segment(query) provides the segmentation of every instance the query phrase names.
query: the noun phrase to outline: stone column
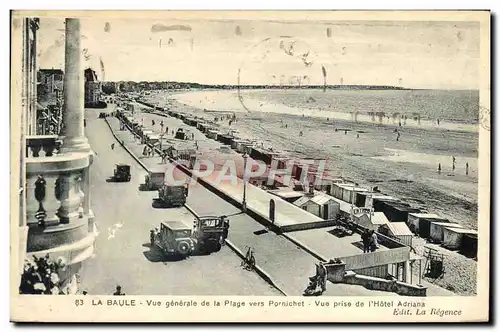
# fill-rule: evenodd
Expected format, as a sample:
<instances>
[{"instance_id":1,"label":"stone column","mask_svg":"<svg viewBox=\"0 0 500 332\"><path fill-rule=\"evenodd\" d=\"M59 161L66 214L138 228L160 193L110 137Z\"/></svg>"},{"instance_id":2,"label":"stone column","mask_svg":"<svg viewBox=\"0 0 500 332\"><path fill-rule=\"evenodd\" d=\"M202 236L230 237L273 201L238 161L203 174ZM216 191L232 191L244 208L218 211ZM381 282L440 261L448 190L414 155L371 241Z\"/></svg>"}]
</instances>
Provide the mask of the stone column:
<instances>
[{"instance_id":1,"label":"stone column","mask_svg":"<svg viewBox=\"0 0 500 332\"><path fill-rule=\"evenodd\" d=\"M81 62L80 23L80 19L71 18L67 18L65 24L65 63L64 86L64 111L63 116L64 130L63 134L64 138L61 152L67 152L90 151L90 147L84 133L84 72L81 66Z\"/></svg>"}]
</instances>

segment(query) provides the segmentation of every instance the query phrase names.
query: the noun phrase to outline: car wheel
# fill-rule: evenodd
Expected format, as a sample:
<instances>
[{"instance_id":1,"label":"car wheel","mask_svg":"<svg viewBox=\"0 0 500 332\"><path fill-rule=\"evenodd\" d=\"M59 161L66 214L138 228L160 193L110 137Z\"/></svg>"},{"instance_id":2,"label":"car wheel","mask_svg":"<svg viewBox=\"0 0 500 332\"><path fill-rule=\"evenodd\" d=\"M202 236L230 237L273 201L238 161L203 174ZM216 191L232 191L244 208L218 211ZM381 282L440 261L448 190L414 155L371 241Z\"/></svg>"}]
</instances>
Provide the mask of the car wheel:
<instances>
[{"instance_id":1,"label":"car wheel","mask_svg":"<svg viewBox=\"0 0 500 332\"><path fill-rule=\"evenodd\" d=\"M221 250L222 246L218 241L216 245L215 244L215 248L214 252L217 252Z\"/></svg>"},{"instance_id":2,"label":"car wheel","mask_svg":"<svg viewBox=\"0 0 500 332\"><path fill-rule=\"evenodd\" d=\"M183 256L188 256L191 250L189 244L185 241L181 241L178 246L177 249L178 252Z\"/></svg>"}]
</instances>

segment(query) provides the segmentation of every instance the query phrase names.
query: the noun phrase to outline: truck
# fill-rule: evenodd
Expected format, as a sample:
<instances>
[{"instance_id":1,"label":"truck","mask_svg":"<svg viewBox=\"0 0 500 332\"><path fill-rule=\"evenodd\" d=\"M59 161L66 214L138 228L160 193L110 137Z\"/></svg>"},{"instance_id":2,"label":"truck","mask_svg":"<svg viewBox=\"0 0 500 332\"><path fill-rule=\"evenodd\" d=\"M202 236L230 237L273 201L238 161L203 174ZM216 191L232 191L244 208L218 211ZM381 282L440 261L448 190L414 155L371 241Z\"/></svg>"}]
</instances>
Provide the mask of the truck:
<instances>
[{"instance_id":1,"label":"truck","mask_svg":"<svg viewBox=\"0 0 500 332\"><path fill-rule=\"evenodd\" d=\"M193 232L193 236L196 240L197 251L201 253L211 253L220 251L228 235L229 225L229 219L225 216L204 216L202 217L197 217L195 221L195 227Z\"/></svg>"},{"instance_id":2,"label":"truck","mask_svg":"<svg viewBox=\"0 0 500 332\"><path fill-rule=\"evenodd\" d=\"M157 190L163 186L165 182L165 173L162 171L150 171L145 177L145 188L148 190Z\"/></svg>"},{"instance_id":3,"label":"truck","mask_svg":"<svg viewBox=\"0 0 500 332\"><path fill-rule=\"evenodd\" d=\"M158 190L159 195L158 200L163 207L178 207L182 206L186 203L187 195L187 187L183 185L169 185L163 184Z\"/></svg>"}]
</instances>

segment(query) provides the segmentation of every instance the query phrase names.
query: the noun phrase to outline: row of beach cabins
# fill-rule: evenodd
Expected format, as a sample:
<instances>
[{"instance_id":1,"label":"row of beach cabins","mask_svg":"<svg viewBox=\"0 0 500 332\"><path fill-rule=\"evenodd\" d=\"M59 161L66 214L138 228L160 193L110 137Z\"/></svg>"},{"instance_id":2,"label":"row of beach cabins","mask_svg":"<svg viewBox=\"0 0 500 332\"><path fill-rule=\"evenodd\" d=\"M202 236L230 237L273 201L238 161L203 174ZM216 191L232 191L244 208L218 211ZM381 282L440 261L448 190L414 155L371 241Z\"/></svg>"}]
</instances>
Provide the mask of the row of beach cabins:
<instances>
[{"instance_id":1,"label":"row of beach cabins","mask_svg":"<svg viewBox=\"0 0 500 332\"><path fill-rule=\"evenodd\" d=\"M379 192L376 187L370 190L359 186L354 182L340 178L331 177L325 172L318 172L319 163L311 158L307 173L303 175L305 168L303 164L297 163L287 155L264 147L256 141L239 138L235 132L223 133L219 131L217 123L172 110L160 109L162 115L168 114L183 121L186 125L194 127L204 133L207 138L216 140L242 154L246 153L254 160L264 162L270 170L271 163L275 163L277 169L271 182L268 178L269 172L248 181L254 185L264 188L269 192L325 220L331 220L341 217L351 218L354 222L364 227L394 238L411 247L414 236L418 236L436 244L440 244L445 248L458 251L467 257L476 258L478 233L474 230L467 229L456 223L433 213L428 213L397 198L385 195ZM291 177L285 176L290 163L292 163L291 172ZM321 180L321 184L310 186L306 183L315 184L318 176ZM159 108L141 101L145 105L158 109ZM289 178L290 182L286 183Z\"/></svg>"}]
</instances>

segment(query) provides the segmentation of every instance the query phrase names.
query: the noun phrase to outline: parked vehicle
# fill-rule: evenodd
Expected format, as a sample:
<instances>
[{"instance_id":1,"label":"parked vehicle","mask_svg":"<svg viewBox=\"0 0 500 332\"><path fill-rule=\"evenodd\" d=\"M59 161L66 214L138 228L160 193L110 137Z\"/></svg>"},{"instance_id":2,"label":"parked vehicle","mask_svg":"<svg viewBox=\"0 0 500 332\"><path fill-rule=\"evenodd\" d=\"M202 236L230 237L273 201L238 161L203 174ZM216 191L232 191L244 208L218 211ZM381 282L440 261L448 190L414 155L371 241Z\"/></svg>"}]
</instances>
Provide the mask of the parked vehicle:
<instances>
[{"instance_id":1,"label":"parked vehicle","mask_svg":"<svg viewBox=\"0 0 500 332\"><path fill-rule=\"evenodd\" d=\"M114 173L114 177L113 177L115 181L126 182L130 181L131 180L130 165L126 164L117 164L115 167Z\"/></svg>"},{"instance_id":2,"label":"parked vehicle","mask_svg":"<svg viewBox=\"0 0 500 332\"><path fill-rule=\"evenodd\" d=\"M209 253L220 251L222 246L223 246L228 235L229 221L226 216L217 217L215 216L198 217L195 222L195 228L193 236L196 240L197 244L197 248L200 252Z\"/></svg>"},{"instance_id":3,"label":"parked vehicle","mask_svg":"<svg viewBox=\"0 0 500 332\"><path fill-rule=\"evenodd\" d=\"M186 140L187 139L187 135L183 128L179 128L176 133L175 136L176 139Z\"/></svg>"},{"instance_id":4,"label":"parked vehicle","mask_svg":"<svg viewBox=\"0 0 500 332\"><path fill-rule=\"evenodd\" d=\"M187 195L187 190L185 186L173 186L163 184L158 191L159 195L159 200L162 206L167 207L171 207L182 206L186 203Z\"/></svg>"},{"instance_id":5,"label":"parked vehicle","mask_svg":"<svg viewBox=\"0 0 500 332\"><path fill-rule=\"evenodd\" d=\"M151 247L157 247L166 255L175 255L185 257L197 253L208 254L220 251L228 235L229 225L229 219L225 216L218 217L214 216L197 217L194 223L194 229L179 221L168 221L160 223L160 229L157 228L150 231L150 239Z\"/></svg>"},{"instance_id":6,"label":"parked vehicle","mask_svg":"<svg viewBox=\"0 0 500 332\"><path fill-rule=\"evenodd\" d=\"M192 228L179 221L166 221L161 223L159 230L151 230L151 246L159 248L162 252L164 254L168 256L175 256L188 257L195 249L195 243L191 237L192 235Z\"/></svg>"},{"instance_id":7,"label":"parked vehicle","mask_svg":"<svg viewBox=\"0 0 500 332\"><path fill-rule=\"evenodd\" d=\"M157 190L163 186L165 182L165 174L164 172L160 172L156 171L158 172L151 172L145 176L145 187L149 190Z\"/></svg>"}]
</instances>

